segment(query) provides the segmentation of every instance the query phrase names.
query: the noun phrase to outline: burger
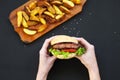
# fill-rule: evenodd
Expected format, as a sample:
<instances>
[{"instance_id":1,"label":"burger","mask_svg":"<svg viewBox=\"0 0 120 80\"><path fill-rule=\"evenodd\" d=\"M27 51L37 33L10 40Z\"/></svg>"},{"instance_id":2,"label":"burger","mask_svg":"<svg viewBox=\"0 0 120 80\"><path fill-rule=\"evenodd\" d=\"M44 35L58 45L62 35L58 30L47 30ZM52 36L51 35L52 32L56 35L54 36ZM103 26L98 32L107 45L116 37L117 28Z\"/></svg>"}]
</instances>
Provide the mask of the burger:
<instances>
[{"instance_id":1,"label":"burger","mask_svg":"<svg viewBox=\"0 0 120 80\"><path fill-rule=\"evenodd\" d=\"M80 44L80 43L76 38L65 35L58 35L56 36L51 40L50 45L49 52L54 56L55 56L60 59L68 59L72 58L76 56L79 56L85 53L85 49L83 45Z\"/></svg>"}]
</instances>

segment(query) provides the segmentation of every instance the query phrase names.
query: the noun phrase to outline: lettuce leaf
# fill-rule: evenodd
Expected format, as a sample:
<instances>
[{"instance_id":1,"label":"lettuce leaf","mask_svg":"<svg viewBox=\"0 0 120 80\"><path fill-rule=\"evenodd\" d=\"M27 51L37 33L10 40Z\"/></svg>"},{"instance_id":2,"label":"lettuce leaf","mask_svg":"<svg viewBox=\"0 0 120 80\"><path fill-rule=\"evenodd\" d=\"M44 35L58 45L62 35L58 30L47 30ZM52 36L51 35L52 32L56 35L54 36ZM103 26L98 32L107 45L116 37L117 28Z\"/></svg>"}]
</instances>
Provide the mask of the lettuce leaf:
<instances>
[{"instance_id":1,"label":"lettuce leaf","mask_svg":"<svg viewBox=\"0 0 120 80\"><path fill-rule=\"evenodd\" d=\"M81 47L79 48L77 48L79 49L75 52L78 56L84 54L86 50L84 49L86 48Z\"/></svg>"},{"instance_id":2,"label":"lettuce leaf","mask_svg":"<svg viewBox=\"0 0 120 80\"><path fill-rule=\"evenodd\" d=\"M67 56L71 53L67 52L66 52L55 49L50 48L49 51L51 53L55 55L55 56L59 55L63 55L65 57L69 57Z\"/></svg>"},{"instance_id":3,"label":"lettuce leaf","mask_svg":"<svg viewBox=\"0 0 120 80\"><path fill-rule=\"evenodd\" d=\"M68 52L66 52L55 49L51 48L49 50L50 54L51 53L55 55L55 56L59 55L63 55L64 57L68 57L68 55L72 53ZM85 53L86 49L85 51L85 48L83 48L79 47L81 48L77 48L79 49L74 53L79 56Z\"/></svg>"}]
</instances>

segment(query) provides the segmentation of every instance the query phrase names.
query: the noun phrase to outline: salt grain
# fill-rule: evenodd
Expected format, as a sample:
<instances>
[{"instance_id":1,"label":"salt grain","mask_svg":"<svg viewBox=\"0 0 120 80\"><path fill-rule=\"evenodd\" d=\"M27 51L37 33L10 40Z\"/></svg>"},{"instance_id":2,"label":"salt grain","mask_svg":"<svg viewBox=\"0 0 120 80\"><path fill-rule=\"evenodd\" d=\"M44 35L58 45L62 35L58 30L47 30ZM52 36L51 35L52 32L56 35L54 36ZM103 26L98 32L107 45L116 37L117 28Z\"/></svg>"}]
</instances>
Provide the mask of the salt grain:
<instances>
[{"instance_id":1,"label":"salt grain","mask_svg":"<svg viewBox=\"0 0 120 80\"><path fill-rule=\"evenodd\" d=\"M90 15L92 15L91 11L89 14Z\"/></svg>"},{"instance_id":2,"label":"salt grain","mask_svg":"<svg viewBox=\"0 0 120 80\"><path fill-rule=\"evenodd\" d=\"M67 28L62 28L65 30L67 30Z\"/></svg>"},{"instance_id":3,"label":"salt grain","mask_svg":"<svg viewBox=\"0 0 120 80\"><path fill-rule=\"evenodd\" d=\"M55 35L55 33L52 33L52 35Z\"/></svg>"},{"instance_id":4,"label":"salt grain","mask_svg":"<svg viewBox=\"0 0 120 80\"><path fill-rule=\"evenodd\" d=\"M24 47L27 47L25 44Z\"/></svg>"},{"instance_id":5,"label":"salt grain","mask_svg":"<svg viewBox=\"0 0 120 80\"><path fill-rule=\"evenodd\" d=\"M73 20L76 21L76 19Z\"/></svg>"},{"instance_id":6,"label":"salt grain","mask_svg":"<svg viewBox=\"0 0 120 80\"><path fill-rule=\"evenodd\" d=\"M72 25L74 23L71 22L70 24Z\"/></svg>"},{"instance_id":7,"label":"salt grain","mask_svg":"<svg viewBox=\"0 0 120 80\"><path fill-rule=\"evenodd\" d=\"M73 29L74 30L76 30L75 26Z\"/></svg>"},{"instance_id":8,"label":"salt grain","mask_svg":"<svg viewBox=\"0 0 120 80\"><path fill-rule=\"evenodd\" d=\"M117 34L117 32L114 32L114 34Z\"/></svg>"},{"instance_id":9,"label":"salt grain","mask_svg":"<svg viewBox=\"0 0 120 80\"><path fill-rule=\"evenodd\" d=\"M79 24L79 22L76 22L76 24Z\"/></svg>"},{"instance_id":10,"label":"salt grain","mask_svg":"<svg viewBox=\"0 0 120 80\"><path fill-rule=\"evenodd\" d=\"M83 18L78 19L81 21L82 19Z\"/></svg>"},{"instance_id":11,"label":"salt grain","mask_svg":"<svg viewBox=\"0 0 120 80\"><path fill-rule=\"evenodd\" d=\"M71 31L68 32L71 33Z\"/></svg>"}]
</instances>

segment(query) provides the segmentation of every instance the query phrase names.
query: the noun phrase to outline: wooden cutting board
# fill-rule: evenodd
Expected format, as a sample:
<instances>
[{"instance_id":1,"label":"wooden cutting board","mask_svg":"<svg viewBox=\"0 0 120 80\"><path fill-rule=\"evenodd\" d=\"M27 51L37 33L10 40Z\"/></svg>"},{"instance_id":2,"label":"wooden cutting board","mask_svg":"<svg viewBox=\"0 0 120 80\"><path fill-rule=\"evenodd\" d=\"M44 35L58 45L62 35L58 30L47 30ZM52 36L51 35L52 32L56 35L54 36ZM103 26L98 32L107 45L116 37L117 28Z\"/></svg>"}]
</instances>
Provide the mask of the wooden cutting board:
<instances>
[{"instance_id":1,"label":"wooden cutting board","mask_svg":"<svg viewBox=\"0 0 120 80\"><path fill-rule=\"evenodd\" d=\"M18 11L22 10L25 8L23 7L29 5L32 1L36 1L35 0L31 0L27 2L21 6L11 12L9 16L9 19L14 28L14 29L19 35L21 40L26 43L30 43L39 38L43 35L50 31L56 27L59 27L57 26L63 23L77 14L81 12L84 5L86 1L87 0L81 0L81 4L79 5L75 5L74 8L70 9L71 11L71 13L70 14L66 14L65 18L62 20L58 22L56 22L52 24L48 25L48 28L42 32L40 32L34 35L29 35L23 32L23 28L21 27L17 27L17 15L16 15Z\"/></svg>"}]
</instances>

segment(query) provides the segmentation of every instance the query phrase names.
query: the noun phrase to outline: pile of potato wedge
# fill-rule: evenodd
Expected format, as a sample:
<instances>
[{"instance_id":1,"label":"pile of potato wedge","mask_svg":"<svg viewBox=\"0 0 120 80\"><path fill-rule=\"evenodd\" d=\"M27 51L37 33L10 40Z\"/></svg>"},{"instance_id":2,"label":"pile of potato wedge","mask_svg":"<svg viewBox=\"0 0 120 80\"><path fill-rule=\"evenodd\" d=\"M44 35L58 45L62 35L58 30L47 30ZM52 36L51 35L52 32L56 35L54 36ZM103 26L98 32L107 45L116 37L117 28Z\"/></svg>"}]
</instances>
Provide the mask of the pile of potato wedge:
<instances>
[{"instance_id":1,"label":"pile of potato wedge","mask_svg":"<svg viewBox=\"0 0 120 80\"><path fill-rule=\"evenodd\" d=\"M21 27L23 28L23 32L27 34L28 35L35 35L36 33L43 32L49 25L54 23L57 22L58 22L64 19L66 15L71 13L70 9L71 11L72 7L73 9L75 5L77 5L81 4L81 0L39 0L37 1L32 1L29 5L25 6L24 5L24 10L18 11L16 15L17 15L17 27Z\"/></svg>"}]
</instances>

